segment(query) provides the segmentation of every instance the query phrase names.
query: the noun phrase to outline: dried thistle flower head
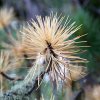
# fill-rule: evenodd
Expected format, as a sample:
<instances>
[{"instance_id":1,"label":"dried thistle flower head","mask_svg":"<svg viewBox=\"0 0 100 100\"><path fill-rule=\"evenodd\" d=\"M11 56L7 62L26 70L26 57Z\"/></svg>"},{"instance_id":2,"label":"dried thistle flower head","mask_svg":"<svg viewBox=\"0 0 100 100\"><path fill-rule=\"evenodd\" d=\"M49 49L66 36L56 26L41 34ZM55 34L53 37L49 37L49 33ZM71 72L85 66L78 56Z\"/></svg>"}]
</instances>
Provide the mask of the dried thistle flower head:
<instances>
[{"instance_id":1,"label":"dried thistle flower head","mask_svg":"<svg viewBox=\"0 0 100 100\"><path fill-rule=\"evenodd\" d=\"M6 88L6 84L5 84L6 83L2 75L5 74L6 72L11 71L12 69L14 69L15 66L14 65L12 62L10 58L10 55L9 52L6 51L2 51L0 52L0 91L1 91L1 94L3 90ZM13 66L14 66L14 67Z\"/></svg>"},{"instance_id":2,"label":"dried thistle flower head","mask_svg":"<svg viewBox=\"0 0 100 100\"><path fill-rule=\"evenodd\" d=\"M14 18L14 16L13 9L11 8L9 9L5 7L4 7L0 9L0 28L3 28L9 25Z\"/></svg>"},{"instance_id":3,"label":"dried thistle flower head","mask_svg":"<svg viewBox=\"0 0 100 100\"><path fill-rule=\"evenodd\" d=\"M78 36L72 39L70 39L70 35L71 36L82 26L76 26L74 21L71 25L68 17L64 24L62 24L64 20L65 17L57 17L57 14L53 15L52 13L50 16L47 16L43 18L40 16L36 16L37 21L32 20L30 25L29 23L28 26L28 27L23 29L23 31L21 31L22 35L22 43L25 48L26 53L30 55L34 58L32 59L36 59L36 63L40 63L40 66L46 66L46 70L45 71L49 73L52 80L52 81L56 81L58 83L59 78L64 81L66 82L68 78L69 79L71 80L71 75L68 75L73 73L75 74L79 74L75 76L79 77L78 75L82 73L81 70L78 73L77 71L78 67L79 69L79 64L87 62L86 61L86 59L83 59L75 55L78 53L79 53L79 48L76 44L76 43L80 43L83 41L79 42L74 42L82 36ZM31 70L30 73L29 77L31 77L33 72ZM76 72L76 73L74 71L74 68Z\"/></svg>"},{"instance_id":4,"label":"dried thistle flower head","mask_svg":"<svg viewBox=\"0 0 100 100\"><path fill-rule=\"evenodd\" d=\"M0 56L0 73L3 72L5 73L6 72L12 69L12 65L10 60L10 56L8 52L1 51Z\"/></svg>"}]
</instances>

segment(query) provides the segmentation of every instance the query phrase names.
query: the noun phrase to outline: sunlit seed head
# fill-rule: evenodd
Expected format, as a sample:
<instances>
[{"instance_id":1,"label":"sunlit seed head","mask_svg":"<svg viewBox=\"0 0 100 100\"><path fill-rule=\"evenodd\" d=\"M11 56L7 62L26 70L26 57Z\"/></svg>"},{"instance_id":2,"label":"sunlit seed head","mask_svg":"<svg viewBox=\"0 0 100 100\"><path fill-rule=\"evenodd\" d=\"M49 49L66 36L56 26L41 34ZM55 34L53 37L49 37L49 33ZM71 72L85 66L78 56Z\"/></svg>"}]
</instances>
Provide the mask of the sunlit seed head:
<instances>
[{"instance_id":1,"label":"sunlit seed head","mask_svg":"<svg viewBox=\"0 0 100 100\"><path fill-rule=\"evenodd\" d=\"M15 68L16 70L16 65L10 57L10 55L8 51L1 51L0 54L0 91L1 93L8 88L5 86L5 82L6 83L4 79L6 78L2 78L4 77L2 76L8 72L13 71Z\"/></svg>"},{"instance_id":2,"label":"sunlit seed head","mask_svg":"<svg viewBox=\"0 0 100 100\"><path fill-rule=\"evenodd\" d=\"M37 59L38 54L40 54L40 59L42 54L45 58L46 66L46 71L49 70L49 73L53 81L55 80L58 83L59 78L64 81L68 81L66 80L69 79L71 80L71 74L69 77L69 72L72 70L73 70L74 73L74 69L70 69L70 68L73 68L69 66L75 66L79 67L79 65L84 63L88 60L84 59L81 58L75 55L78 53L79 53L79 48L76 44L76 43L80 43L82 41L78 42L75 42L82 36L78 36L72 39L69 38L76 32L76 31L80 29L81 26L78 26L74 23L76 22L71 23L69 17L66 20L64 24L63 22L65 18L66 17L57 16L57 14L53 15L52 13L50 16L47 16L43 18L40 16L36 16L37 21L32 20L28 26L28 27L23 28L22 32L21 30L22 38L22 44L25 48L25 52L29 55L31 55L34 59L38 60ZM80 72L79 74L81 74L81 70ZM75 71L77 71L76 68ZM80 77L78 75L76 76ZM38 59L39 61L39 56Z\"/></svg>"},{"instance_id":3,"label":"sunlit seed head","mask_svg":"<svg viewBox=\"0 0 100 100\"><path fill-rule=\"evenodd\" d=\"M12 8L9 9L9 8L4 7L0 9L0 28L3 28L9 25L14 18L14 13Z\"/></svg>"},{"instance_id":4,"label":"sunlit seed head","mask_svg":"<svg viewBox=\"0 0 100 100\"><path fill-rule=\"evenodd\" d=\"M0 53L0 72L6 72L12 69L10 61L10 57L8 52L2 51Z\"/></svg>"}]
</instances>

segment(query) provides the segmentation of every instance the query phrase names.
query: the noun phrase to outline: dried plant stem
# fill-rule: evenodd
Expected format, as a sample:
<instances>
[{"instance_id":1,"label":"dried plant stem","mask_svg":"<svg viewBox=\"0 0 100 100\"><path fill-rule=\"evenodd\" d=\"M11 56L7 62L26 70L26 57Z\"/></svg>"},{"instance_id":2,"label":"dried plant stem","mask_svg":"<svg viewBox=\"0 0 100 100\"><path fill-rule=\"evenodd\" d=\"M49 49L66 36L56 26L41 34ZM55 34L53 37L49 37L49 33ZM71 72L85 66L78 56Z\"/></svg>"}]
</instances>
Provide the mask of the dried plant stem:
<instances>
[{"instance_id":1,"label":"dried plant stem","mask_svg":"<svg viewBox=\"0 0 100 100\"><path fill-rule=\"evenodd\" d=\"M2 95L3 87L3 85L2 87L3 83L3 78L4 77L0 76L0 92Z\"/></svg>"},{"instance_id":2,"label":"dried plant stem","mask_svg":"<svg viewBox=\"0 0 100 100\"><path fill-rule=\"evenodd\" d=\"M7 79L12 81L16 80L14 81L20 81L24 79L21 77L11 77L9 76L3 72L0 73L0 74Z\"/></svg>"},{"instance_id":3,"label":"dried plant stem","mask_svg":"<svg viewBox=\"0 0 100 100\"><path fill-rule=\"evenodd\" d=\"M72 97L73 99L72 94L72 90L71 85L66 87L66 92L64 100L73 100Z\"/></svg>"}]
</instances>

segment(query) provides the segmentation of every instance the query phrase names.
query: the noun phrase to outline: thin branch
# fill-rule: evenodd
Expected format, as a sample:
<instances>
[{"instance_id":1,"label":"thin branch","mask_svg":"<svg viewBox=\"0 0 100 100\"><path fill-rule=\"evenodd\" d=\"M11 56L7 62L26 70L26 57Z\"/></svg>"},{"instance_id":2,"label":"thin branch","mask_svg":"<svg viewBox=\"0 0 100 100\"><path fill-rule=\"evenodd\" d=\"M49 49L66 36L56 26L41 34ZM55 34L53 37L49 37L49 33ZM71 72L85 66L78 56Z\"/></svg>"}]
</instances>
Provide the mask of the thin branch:
<instances>
[{"instance_id":1,"label":"thin branch","mask_svg":"<svg viewBox=\"0 0 100 100\"><path fill-rule=\"evenodd\" d=\"M24 79L25 78L19 77L11 77L6 74L3 72L0 73L0 74L7 79L13 81L20 81Z\"/></svg>"},{"instance_id":2,"label":"thin branch","mask_svg":"<svg viewBox=\"0 0 100 100\"><path fill-rule=\"evenodd\" d=\"M40 81L41 82L45 74L45 72L43 72L43 74L42 72L40 76L39 76L37 77L36 76L35 85L34 83L33 88L30 88L32 89L25 94L26 96L30 95L33 91L37 89L38 85L37 83L39 83L37 82ZM39 79L40 80L38 80L38 78L39 77Z\"/></svg>"}]
</instances>

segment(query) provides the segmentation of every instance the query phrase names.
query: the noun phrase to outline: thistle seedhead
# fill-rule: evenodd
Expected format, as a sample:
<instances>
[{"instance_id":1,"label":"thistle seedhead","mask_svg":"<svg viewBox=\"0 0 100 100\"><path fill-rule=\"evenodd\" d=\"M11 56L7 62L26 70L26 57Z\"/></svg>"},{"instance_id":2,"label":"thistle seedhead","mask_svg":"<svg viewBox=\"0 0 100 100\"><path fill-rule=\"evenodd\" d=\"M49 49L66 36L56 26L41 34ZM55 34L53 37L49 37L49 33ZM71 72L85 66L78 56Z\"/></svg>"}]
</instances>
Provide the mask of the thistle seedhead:
<instances>
[{"instance_id":1,"label":"thistle seedhead","mask_svg":"<svg viewBox=\"0 0 100 100\"><path fill-rule=\"evenodd\" d=\"M12 65L10 60L10 56L8 52L2 51L0 53L0 74L2 72L6 73L6 72L11 70L12 69Z\"/></svg>"},{"instance_id":2,"label":"thistle seedhead","mask_svg":"<svg viewBox=\"0 0 100 100\"><path fill-rule=\"evenodd\" d=\"M57 14L53 15L52 13L50 16L47 16L43 18L40 16L36 16L37 21L32 20L28 26L28 27L23 28L23 31L21 31L22 37L22 44L25 48L25 52L33 59L36 59L36 63L41 63L40 66L42 66L42 65L46 67L45 72L49 73L50 77L51 77L52 81L56 81L57 84L60 78L62 80L65 82L69 79L72 80L71 75L73 73L78 77L83 73L82 70L79 71L79 65L86 62L88 60L84 59L81 58L75 55L78 53L79 53L79 47L75 44L81 42L77 42L75 41L81 37L82 36L78 36L72 39L69 38L76 32L76 31L80 29L81 26L76 26L74 21L71 25L68 17L64 24L63 23L65 17L60 17L62 16L57 17ZM30 71L31 75L32 77L32 71ZM75 76L72 76L76 79L78 79L74 77ZM80 67L83 68L81 65ZM42 60L42 64L41 62ZM29 76L30 78L30 75Z\"/></svg>"},{"instance_id":3,"label":"thistle seedhead","mask_svg":"<svg viewBox=\"0 0 100 100\"><path fill-rule=\"evenodd\" d=\"M3 28L9 25L14 18L14 13L12 8L9 9L5 7L4 7L0 9L0 28Z\"/></svg>"},{"instance_id":4,"label":"thistle seedhead","mask_svg":"<svg viewBox=\"0 0 100 100\"><path fill-rule=\"evenodd\" d=\"M13 71L12 70L16 69L16 64L13 60L12 58L11 60L10 53L7 51L1 51L0 54L0 85L1 95L3 91L6 87L5 84L6 83L4 79L4 77L8 79L10 77L5 74L9 71ZM7 84L8 84L8 83L7 82Z\"/></svg>"}]
</instances>

